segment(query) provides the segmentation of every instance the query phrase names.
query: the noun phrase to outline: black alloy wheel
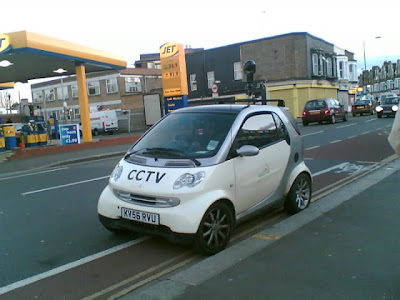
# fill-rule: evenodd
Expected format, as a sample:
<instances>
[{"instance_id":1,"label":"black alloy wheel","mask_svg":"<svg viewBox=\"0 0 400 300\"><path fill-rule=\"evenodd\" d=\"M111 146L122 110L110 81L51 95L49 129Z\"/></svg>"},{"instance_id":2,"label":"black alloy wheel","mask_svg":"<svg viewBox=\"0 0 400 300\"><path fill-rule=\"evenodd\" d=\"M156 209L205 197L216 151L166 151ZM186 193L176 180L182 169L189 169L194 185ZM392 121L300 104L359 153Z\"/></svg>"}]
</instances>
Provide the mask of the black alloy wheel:
<instances>
[{"instance_id":1,"label":"black alloy wheel","mask_svg":"<svg viewBox=\"0 0 400 300\"><path fill-rule=\"evenodd\" d=\"M194 245L195 245L196 250L203 254L210 255L216 254L225 248L229 242L234 223L234 219L232 209L228 205L223 202L217 202L208 208L200 223L196 236Z\"/></svg>"},{"instance_id":2,"label":"black alloy wheel","mask_svg":"<svg viewBox=\"0 0 400 300\"><path fill-rule=\"evenodd\" d=\"M284 205L285 210L290 214L294 214L299 212L307 208L311 201L311 180L309 176L305 173L301 173L296 179L293 183L289 192L286 197Z\"/></svg>"}]
</instances>

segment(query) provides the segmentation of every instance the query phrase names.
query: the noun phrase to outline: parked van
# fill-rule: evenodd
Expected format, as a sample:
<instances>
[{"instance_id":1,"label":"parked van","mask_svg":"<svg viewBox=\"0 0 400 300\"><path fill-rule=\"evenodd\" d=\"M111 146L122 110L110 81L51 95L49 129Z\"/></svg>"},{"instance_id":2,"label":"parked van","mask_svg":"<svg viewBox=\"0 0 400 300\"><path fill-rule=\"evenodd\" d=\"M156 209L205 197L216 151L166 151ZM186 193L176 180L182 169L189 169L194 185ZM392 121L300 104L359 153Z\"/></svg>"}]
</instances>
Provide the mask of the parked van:
<instances>
[{"instance_id":1,"label":"parked van","mask_svg":"<svg viewBox=\"0 0 400 300\"><path fill-rule=\"evenodd\" d=\"M113 134L114 131L119 130L118 122L118 118L115 110L103 110L105 111L100 111L90 112L90 122L92 133L92 134L96 136L100 133L106 133Z\"/></svg>"}]
</instances>

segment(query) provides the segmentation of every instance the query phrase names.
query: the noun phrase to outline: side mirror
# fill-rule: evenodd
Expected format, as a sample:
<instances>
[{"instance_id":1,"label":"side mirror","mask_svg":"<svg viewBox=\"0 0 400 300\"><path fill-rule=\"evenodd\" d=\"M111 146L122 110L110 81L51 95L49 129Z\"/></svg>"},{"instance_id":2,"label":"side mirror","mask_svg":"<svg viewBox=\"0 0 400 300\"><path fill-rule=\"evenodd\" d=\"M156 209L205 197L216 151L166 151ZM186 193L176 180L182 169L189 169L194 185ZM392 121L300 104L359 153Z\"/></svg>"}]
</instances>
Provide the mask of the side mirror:
<instances>
[{"instance_id":1,"label":"side mirror","mask_svg":"<svg viewBox=\"0 0 400 300\"><path fill-rule=\"evenodd\" d=\"M253 156L258 155L259 151L260 150L256 147L251 145L244 145L237 149L236 151L239 156Z\"/></svg>"}]
</instances>

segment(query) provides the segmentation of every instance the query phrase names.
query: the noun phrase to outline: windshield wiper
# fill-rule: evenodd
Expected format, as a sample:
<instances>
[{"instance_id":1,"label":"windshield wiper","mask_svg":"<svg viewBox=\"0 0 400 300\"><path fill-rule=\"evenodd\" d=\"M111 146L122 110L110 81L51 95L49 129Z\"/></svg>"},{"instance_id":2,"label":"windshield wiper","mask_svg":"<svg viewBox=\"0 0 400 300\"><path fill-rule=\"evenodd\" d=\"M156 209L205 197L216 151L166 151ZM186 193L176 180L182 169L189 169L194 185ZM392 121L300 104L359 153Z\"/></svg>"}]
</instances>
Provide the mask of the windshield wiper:
<instances>
[{"instance_id":1,"label":"windshield wiper","mask_svg":"<svg viewBox=\"0 0 400 300\"><path fill-rule=\"evenodd\" d=\"M184 151L177 149L173 148L156 147L152 148L146 148L143 150L147 151L142 154L159 153L166 153L181 154L180 157L183 153L184 155Z\"/></svg>"},{"instance_id":2,"label":"windshield wiper","mask_svg":"<svg viewBox=\"0 0 400 300\"><path fill-rule=\"evenodd\" d=\"M142 155L143 154L169 154L175 156L179 158L183 158L191 160L196 166L200 166L201 164L199 161L194 158L188 157L186 157L185 153L183 150L171 148L159 147L156 147L152 148L145 148L134 151L127 153L124 157L124 159L126 159L130 156L141 151L143 151Z\"/></svg>"}]
</instances>

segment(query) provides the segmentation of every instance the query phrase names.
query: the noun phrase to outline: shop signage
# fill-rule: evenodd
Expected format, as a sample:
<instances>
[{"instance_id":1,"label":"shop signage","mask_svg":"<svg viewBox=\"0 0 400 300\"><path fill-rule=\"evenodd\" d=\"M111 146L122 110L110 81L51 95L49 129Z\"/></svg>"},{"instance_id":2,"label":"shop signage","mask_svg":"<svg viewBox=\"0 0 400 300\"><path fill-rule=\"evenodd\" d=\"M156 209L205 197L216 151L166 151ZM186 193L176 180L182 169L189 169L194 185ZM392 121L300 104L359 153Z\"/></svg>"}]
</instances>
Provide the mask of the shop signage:
<instances>
[{"instance_id":1,"label":"shop signage","mask_svg":"<svg viewBox=\"0 0 400 300\"><path fill-rule=\"evenodd\" d=\"M59 126L60 138L60 144L62 145L79 144L80 142L80 128L79 124L69 124L65 125L61 125Z\"/></svg>"},{"instance_id":2,"label":"shop signage","mask_svg":"<svg viewBox=\"0 0 400 300\"><path fill-rule=\"evenodd\" d=\"M3 53L7 52L11 47L8 35L0 34L0 54Z\"/></svg>"}]
</instances>

